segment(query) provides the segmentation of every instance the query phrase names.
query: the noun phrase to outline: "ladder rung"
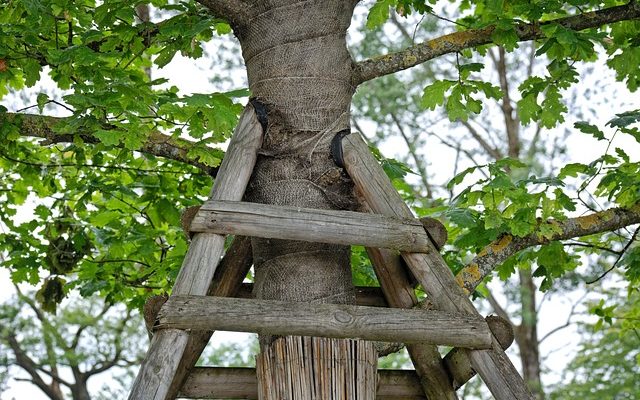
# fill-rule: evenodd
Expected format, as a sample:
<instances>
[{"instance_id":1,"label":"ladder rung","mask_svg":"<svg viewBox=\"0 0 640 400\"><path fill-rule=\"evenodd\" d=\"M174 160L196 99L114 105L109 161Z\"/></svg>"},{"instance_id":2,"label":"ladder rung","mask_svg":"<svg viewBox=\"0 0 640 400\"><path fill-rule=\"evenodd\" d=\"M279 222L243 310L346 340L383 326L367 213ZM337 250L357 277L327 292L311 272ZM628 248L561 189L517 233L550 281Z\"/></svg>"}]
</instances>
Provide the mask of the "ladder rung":
<instances>
[{"instance_id":1,"label":"ladder rung","mask_svg":"<svg viewBox=\"0 0 640 400\"><path fill-rule=\"evenodd\" d=\"M318 242L347 245L363 245L368 247L387 248L407 252L427 253L432 247L421 221L411 218L398 218L375 214L345 211L316 209L243 202L219 201L207 201L202 206L193 220L190 228L191 232L200 232L249 236L257 237Z\"/></svg>"},{"instance_id":2,"label":"ladder rung","mask_svg":"<svg viewBox=\"0 0 640 400\"><path fill-rule=\"evenodd\" d=\"M313 336L339 338L357 338L366 340L411 343L427 343L457 347L484 349L490 347L492 340L491 332L484 319L474 316L432 310L410 309L395 309L347 305L325 304L201 296L171 296L163 306L158 316L156 329L224 330L229 331L252 332L263 334Z\"/></svg>"},{"instance_id":3,"label":"ladder rung","mask_svg":"<svg viewBox=\"0 0 640 400\"><path fill-rule=\"evenodd\" d=\"M198 399L258 399L258 394L256 372L254 368L197 367L193 369L182 389L179 397ZM378 370L378 379L377 399L392 400L421 400L425 399L417 376L414 370Z\"/></svg>"}]
</instances>

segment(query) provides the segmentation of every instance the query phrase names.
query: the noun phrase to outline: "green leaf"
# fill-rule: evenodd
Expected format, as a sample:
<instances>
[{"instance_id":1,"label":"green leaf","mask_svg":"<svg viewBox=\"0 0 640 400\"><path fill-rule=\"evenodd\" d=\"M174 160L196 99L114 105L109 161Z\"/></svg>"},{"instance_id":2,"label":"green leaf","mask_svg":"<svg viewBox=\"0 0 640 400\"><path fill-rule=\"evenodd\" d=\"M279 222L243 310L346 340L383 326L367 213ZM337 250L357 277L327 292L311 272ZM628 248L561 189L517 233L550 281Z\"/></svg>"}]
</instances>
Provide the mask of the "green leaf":
<instances>
[{"instance_id":1,"label":"green leaf","mask_svg":"<svg viewBox=\"0 0 640 400\"><path fill-rule=\"evenodd\" d=\"M99 129L94 132L94 136L100 140L104 145L109 146L114 146L120 143L123 138L123 132L116 130L105 130Z\"/></svg>"},{"instance_id":2,"label":"green leaf","mask_svg":"<svg viewBox=\"0 0 640 400\"><path fill-rule=\"evenodd\" d=\"M537 102L537 96L534 94L528 94L521 99L517 103L519 116L523 125L528 125L532 121L536 120L539 113L541 109Z\"/></svg>"},{"instance_id":3,"label":"green leaf","mask_svg":"<svg viewBox=\"0 0 640 400\"><path fill-rule=\"evenodd\" d=\"M604 140L606 139L603 132L594 125L589 124L586 122L579 121L581 122L578 122L574 123L574 127L584 133L589 134L593 136L597 139L600 140Z\"/></svg>"},{"instance_id":4,"label":"green leaf","mask_svg":"<svg viewBox=\"0 0 640 400\"><path fill-rule=\"evenodd\" d=\"M441 80L433 82L430 86L425 87L421 100L421 106L428 109L433 110L438 106L442 105L445 100L445 93L457 82L449 80Z\"/></svg>"},{"instance_id":5,"label":"green leaf","mask_svg":"<svg viewBox=\"0 0 640 400\"><path fill-rule=\"evenodd\" d=\"M477 72L481 71L484 67L484 64L480 63L470 63L468 64L463 64L458 66L458 69L460 76L461 79L466 80L472 72Z\"/></svg>"},{"instance_id":6,"label":"green leaf","mask_svg":"<svg viewBox=\"0 0 640 400\"><path fill-rule=\"evenodd\" d=\"M47 94L43 93L39 93L37 96L37 103L39 111L42 113L43 110L45 106L49 101L49 98Z\"/></svg>"},{"instance_id":7,"label":"green leaf","mask_svg":"<svg viewBox=\"0 0 640 400\"><path fill-rule=\"evenodd\" d=\"M378 0L371 8L367 17L366 25L368 29L373 29L384 24L389 17L389 10L394 4L394 0Z\"/></svg>"},{"instance_id":8,"label":"green leaf","mask_svg":"<svg viewBox=\"0 0 640 400\"><path fill-rule=\"evenodd\" d=\"M462 101L463 95L464 95L462 87L459 85L454 86L448 99L446 105L446 110L450 121L454 121L461 120L466 121L468 118L468 109Z\"/></svg>"},{"instance_id":9,"label":"green leaf","mask_svg":"<svg viewBox=\"0 0 640 400\"><path fill-rule=\"evenodd\" d=\"M570 163L563 166L558 175L558 179L563 179L569 176L573 177L577 177L578 174L587 174L590 169L590 167L584 164L578 163Z\"/></svg>"},{"instance_id":10,"label":"green leaf","mask_svg":"<svg viewBox=\"0 0 640 400\"><path fill-rule=\"evenodd\" d=\"M468 228L473 227L477 225L477 218L471 210L467 209L453 209L446 212L445 215L453 222L459 226Z\"/></svg>"},{"instance_id":11,"label":"green leaf","mask_svg":"<svg viewBox=\"0 0 640 400\"><path fill-rule=\"evenodd\" d=\"M640 109L637 110L616 114L617 117L612 119L607 122L607 126L610 126L616 128L623 128L627 127L632 124L636 123L640 121Z\"/></svg>"},{"instance_id":12,"label":"green leaf","mask_svg":"<svg viewBox=\"0 0 640 400\"><path fill-rule=\"evenodd\" d=\"M467 175L473 172L480 167L477 166L473 166L475 167L470 167L464 170L453 177L447 184L447 189L451 189L455 186L461 183Z\"/></svg>"}]
</instances>

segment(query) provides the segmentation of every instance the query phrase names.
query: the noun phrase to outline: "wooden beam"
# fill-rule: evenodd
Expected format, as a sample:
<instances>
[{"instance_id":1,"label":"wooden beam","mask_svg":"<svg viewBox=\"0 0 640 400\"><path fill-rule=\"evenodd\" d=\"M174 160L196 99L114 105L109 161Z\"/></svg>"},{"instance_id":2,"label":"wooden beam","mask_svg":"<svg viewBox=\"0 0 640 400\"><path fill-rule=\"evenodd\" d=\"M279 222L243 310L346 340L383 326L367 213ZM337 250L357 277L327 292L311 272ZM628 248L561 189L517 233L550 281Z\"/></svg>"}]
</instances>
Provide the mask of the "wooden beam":
<instances>
[{"instance_id":1,"label":"wooden beam","mask_svg":"<svg viewBox=\"0 0 640 400\"><path fill-rule=\"evenodd\" d=\"M398 308L411 308L415 306L417 301L411 280L397 253L382 249L368 248L366 250L372 263L375 272L380 283L385 297L390 306ZM443 365L437 346L421 343L407 344L407 349L416 370L418 381L425 395L430 399L456 400L458 398L452 386L447 372Z\"/></svg>"},{"instance_id":2,"label":"wooden beam","mask_svg":"<svg viewBox=\"0 0 640 400\"><path fill-rule=\"evenodd\" d=\"M183 364L185 354L193 353L192 342L188 331L169 329L154 335L149 349L136 378L129 396L129 400L167 400L175 397L190 367ZM254 167L258 151L262 143L262 128L252 105L248 105L242 114L231 141L210 194L211 200L226 200L237 201L241 200ZM224 251L225 236L205 233L194 235L173 288L172 294L206 295L209 290L218 263Z\"/></svg>"},{"instance_id":3,"label":"wooden beam","mask_svg":"<svg viewBox=\"0 0 640 400\"><path fill-rule=\"evenodd\" d=\"M209 367L196 367L192 372L181 391L178 397L193 399L241 399L258 400L258 394L256 372L254 368L231 368ZM427 400L422 391L414 370L379 370L378 387L375 400Z\"/></svg>"},{"instance_id":4,"label":"wooden beam","mask_svg":"<svg viewBox=\"0 0 640 400\"><path fill-rule=\"evenodd\" d=\"M163 306L158 316L157 329L223 330L228 331L253 332L261 334L311 336L317 336L337 338L355 338L376 341L397 341L407 343L427 343L457 347L474 348L488 348L491 344L491 333L485 321L475 316L467 316L432 310L408 309L392 309L334 304L321 304L268 300L244 299L204 296L171 296Z\"/></svg>"},{"instance_id":5,"label":"wooden beam","mask_svg":"<svg viewBox=\"0 0 640 400\"><path fill-rule=\"evenodd\" d=\"M359 134L349 134L342 139L343 158L346 170L354 182L358 190L372 210L380 214L405 218L412 218L413 214L397 192ZM436 249L431 245L430 249L422 253L401 253L412 274L422 286L437 309L478 316L479 314L463 290L456 282L452 272ZM469 351L469 357L473 367L481 376L495 398L499 400L532 399L532 396L523 380L497 341L493 338L491 350Z\"/></svg>"},{"instance_id":6,"label":"wooden beam","mask_svg":"<svg viewBox=\"0 0 640 400\"><path fill-rule=\"evenodd\" d=\"M476 371L473 368L467 349L459 348L454 348L444 357L443 361L452 379L452 384L455 389L458 389L476 375ZM503 350L508 349L513 342L514 338L513 328L508 321L498 316L489 316L485 318L493 335L497 340Z\"/></svg>"},{"instance_id":7,"label":"wooden beam","mask_svg":"<svg viewBox=\"0 0 640 400\"><path fill-rule=\"evenodd\" d=\"M241 235L256 237L328 243L346 245L362 245L370 247L387 248L400 251L417 252L427 251L430 241L421 221L411 218L403 219L374 214L346 211L315 209L242 202L207 201L201 207L191 224L190 231L195 232Z\"/></svg>"}]
</instances>

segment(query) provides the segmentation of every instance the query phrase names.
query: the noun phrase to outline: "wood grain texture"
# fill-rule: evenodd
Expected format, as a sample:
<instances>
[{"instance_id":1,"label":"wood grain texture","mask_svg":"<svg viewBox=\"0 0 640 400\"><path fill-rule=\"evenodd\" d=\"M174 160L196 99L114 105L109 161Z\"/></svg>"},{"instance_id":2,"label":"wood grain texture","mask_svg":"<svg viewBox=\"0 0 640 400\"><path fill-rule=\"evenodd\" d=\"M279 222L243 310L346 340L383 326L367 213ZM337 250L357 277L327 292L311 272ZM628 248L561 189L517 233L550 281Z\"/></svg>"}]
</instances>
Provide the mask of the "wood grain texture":
<instances>
[{"instance_id":1,"label":"wood grain texture","mask_svg":"<svg viewBox=\"0 0 640 400\"><path fill-rule=\"evenodd\" d=\"M192 366L193 356L200 342L208 338L206 333L199 337L197 343L189 339L189 333L176 330L166 330L155 335L129 395L129 400L166 400L174 398ZM257 152L262 142L262 130L252 106L248 104L241 116L210 194L210 199L238 201L242 198L257 158ZM171 294L186 294L205 295L209 290L217 265L224 250L224 236L204 233L194 235Z\"/></svg>"},{"instance_id":2,"label":"wood grain texture","mask_svg":"<svg viewBox=\"0 0 640 400\"><path fill-rule=\"evenodd\" d=\"M209 201L204 203L193 220L190 228L192 232L202 232L241 235L256 237L328 243L346 245L360 245L412 252L424 252L429 250L429 239L421 222L415 219L401 219L379 215L347 211L315 209L241 202Z\"/></svg>"},{"instance_id":3,"label":"wood grain texture","mask_svg":"<svg viewBox=\"0 0 640 400\"><path fill-rule=\"evenodd\" d=\"M346 169L359 191L373 211L386 215L412 219L413 214L393 187L384 172L370 152L367 145L358 134L350 134L343 139L343 155ZM448 267L440 254L433 248L429 253L401 253L412 274L420 283L437 309L478 316L478 313L462 288L457 284L452 272ZM523 380L495 339L491 350L469 352L473 368L480 374L494 396L497 400L533 399Z\"/></svg>"},{"instance_id":4,"label":"wood grain texture","mask_svg":"<svg viewBox=\"0 0 640 400\"><path fill-rule=\"evenodd\" d=\"M216 269L213 280L207 295L216 296L232 296L237 293L252 264L251 240L247 237L240 236L235 238L227 250L219 265ZM187 345L182 358L178 366L174 380L176 382L183 382L190 372L208 343L213 333L212 331L191 331ZM175 385L179 388L179 384Z\"/></svg>"},{"instance_id":5,"label":"wood grain texture","mask_svg":"<svg viewBox=\"0 0 640 400\"><path fill-rule=\"evenodd\" d=\"M277 335L319 336L337 338L355 338L380 341L398 341L408 343L427 343L470 348L487 348L491 343L491 335L488 326L484 320L475 316L467 316L437 311L410 309L388 309L376 307L330 304L317 304L266 300L229 298L205 296L171 296L159 313L156 329L164 329L225 330Z\"/></svg>"},{"instance_id":6,"label":"wood grain texture","mask_svg":"<svg viewBox=\"0 0 640 400\"><path fill-rule=\"evenodd\" d=\"M383 290L384 295L391 307L400 308L412 308L418 302L410 280L398 254L384 249L366 248L367 252L372 263L375 272ZM458 398L451 384L450 379L442 362L441 357L436 346L421 343L407 345L407 349L416 370L418 381L428 399L443 399L454 400Z\"/></svg>"},{"instance_id":7,"label":"wood grain texture","mask_svg":"<svg viewBox=\"0 0 640 400\"><path fill-rule=\"evenodd\" d=\"M195 367L185 384L180 393L180 398L199 399L243 399L258 400L258 394L256 372L254 368L230 368L208 367ZM427 400L422 392L414 370L378 370L378 387L375 400Z\"/></svg>"},{"instance_id":8,"label":"wood grain texture","mask_svg":"<svg viewBox=\"0 0 640 400\"><path fill-rule=\"evenodd\" d=\"M445 356L443 361L452 379L453 388L458 389L476 375L476 371L473 369L468 350L461 348L454 348ZM489 316L485 318L493 335L497 340L503 350L506 350L513 343L514 337L513 326L506 320L497 316Z\"/></svg>"}]
</instances>

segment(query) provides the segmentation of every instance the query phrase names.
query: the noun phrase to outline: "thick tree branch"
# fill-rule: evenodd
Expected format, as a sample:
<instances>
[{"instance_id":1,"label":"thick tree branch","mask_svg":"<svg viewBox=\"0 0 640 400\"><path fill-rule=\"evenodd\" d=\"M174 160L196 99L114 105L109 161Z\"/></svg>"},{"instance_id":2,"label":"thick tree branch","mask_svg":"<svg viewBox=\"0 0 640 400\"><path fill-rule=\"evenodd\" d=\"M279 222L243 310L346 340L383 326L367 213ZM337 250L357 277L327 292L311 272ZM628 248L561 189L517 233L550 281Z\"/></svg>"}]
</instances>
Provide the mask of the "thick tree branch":
<instances>
[{"instance_id":1,"label":"thick tree branch","mask_svg":"<svg viewBox=\"0 0 640 400\"><path fill-rule=\"evenodd\" d=\"M495 267L517 252L526 248L548 243L552 241L563 240L605 232L640 223L640 202L628 209L614 208L562 221L552 220L541 223L553 227L556 232L551 238L542 237L538 231L523 237L517 237L507 234L496 240L487 246L468 264L456 275L457 282L471 294L485 277L491 273Z\"/></svg>"},{"instance_id":2,"label":"thick tree branch","mask_svg":"<svg viewBox=\"0 0 640 400\"><path fill-rule=\"evenodd\" d=\"M353 76L354 86L372 79L412 67L443 55L462 51L462 50L493 43L491 36L496 26L491 25L484 28L456 32L412 46L404 50L376 57L356 63ZM537 39L544 37L540 25L557 23L568 29L578 31L627 20L640 19L640 4L633 1L624 5L538 23L521 23L514 26L520 42Z\"/></svg>"},{"instance_id":3,"label":"thick tree branch","mask_svg":"<svg viewBox=\"0 0 640 400\"><path fill-rule=\"evenodd\" d=\"M62 134L55 132L54 127L59 123L64 123L65 118L38 115L34 114L5 113L0 115L0 123L8 122L18 126L23 136L36 137L45 139L44 145L49 145L59 143L69 143L73 142L74 137L80 137L84 142L94 144L100 141L89 132L84 132L80 131L75 134ZM144 153L180 162L194 166L200 169L211 176L215 176L217 172L217 168L206 165L188 156L188 151L196 144L187 140L173 138L158 132L153 132L139 150Z\"/></svg>"},{"instance_id":4,"label":"thick tree branch","mask_svg":"<svg viewBox=\"0 0 640 400\"><path fill-rule=\"evenodd\" d=\"M62 393L54 387L52 387L43 380L38 373L38 364L25 353L20 346L14 332L10 332L6 337L7 341L15 356L15 363L30 375L31 377L30 381L47 395L51 400L63 400Z\"/></svg>"}]
</instances>

